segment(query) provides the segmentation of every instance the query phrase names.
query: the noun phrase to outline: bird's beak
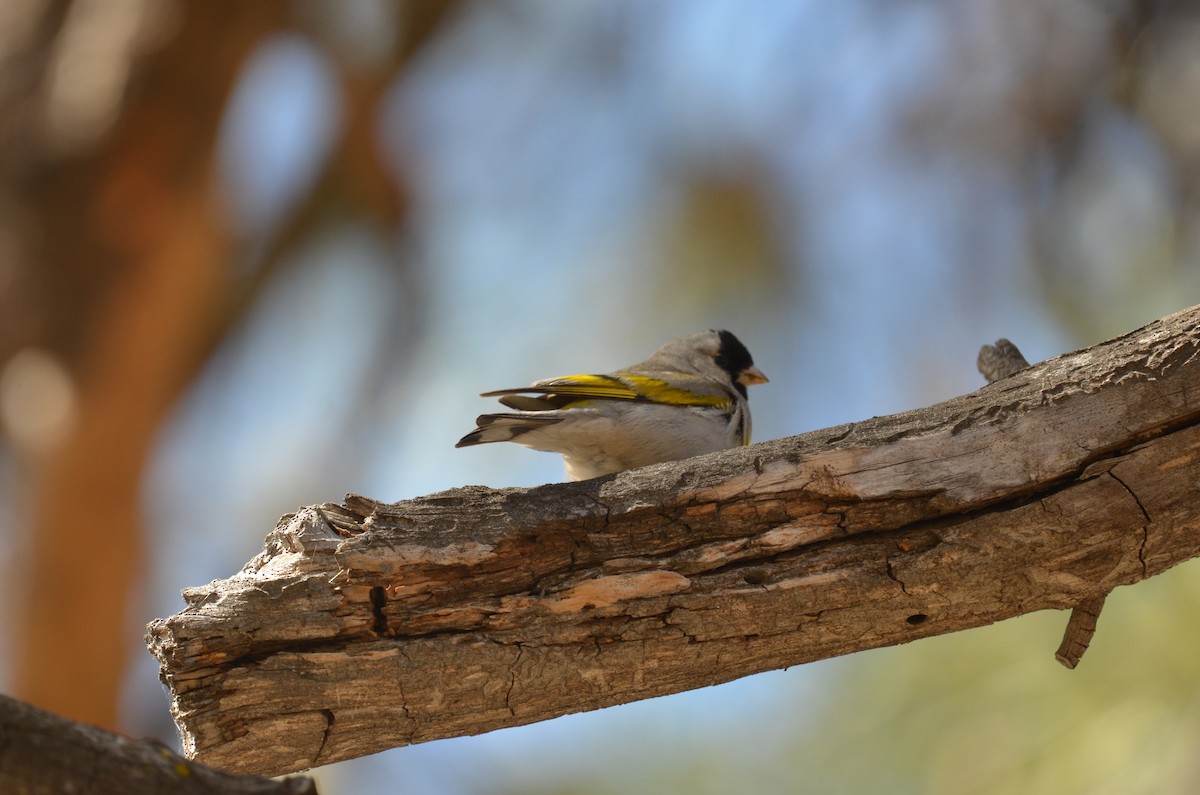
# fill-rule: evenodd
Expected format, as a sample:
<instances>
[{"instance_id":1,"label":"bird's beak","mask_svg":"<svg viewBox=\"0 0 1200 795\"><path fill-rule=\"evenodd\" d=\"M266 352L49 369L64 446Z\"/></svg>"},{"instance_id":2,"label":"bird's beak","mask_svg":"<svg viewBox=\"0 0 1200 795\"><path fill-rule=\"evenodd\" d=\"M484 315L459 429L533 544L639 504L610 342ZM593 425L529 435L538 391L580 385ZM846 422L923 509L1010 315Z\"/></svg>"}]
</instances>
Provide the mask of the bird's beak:
<instances>
[{"instance_id":1,"label":"bird's beak","mask_svg":"<svg viewBox=\"0 0 1200 795\"><path fill-rule=\"evenodd\" d=\"M760 371L757 367L752 366L741 371L738 375L736 381L745 386L750 386L769 382L767 376Z\"/></svg>"}]
</instances>

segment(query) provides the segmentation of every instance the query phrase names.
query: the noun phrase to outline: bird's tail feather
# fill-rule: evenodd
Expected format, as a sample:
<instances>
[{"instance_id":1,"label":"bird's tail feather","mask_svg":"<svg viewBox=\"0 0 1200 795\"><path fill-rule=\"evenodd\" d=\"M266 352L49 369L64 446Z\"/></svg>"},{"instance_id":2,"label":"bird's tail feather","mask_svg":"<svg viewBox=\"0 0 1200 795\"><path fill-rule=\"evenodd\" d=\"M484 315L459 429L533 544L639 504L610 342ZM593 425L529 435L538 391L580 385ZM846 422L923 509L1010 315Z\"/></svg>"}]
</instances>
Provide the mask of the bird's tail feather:
<instances>
[{"instance_id":1,"label":"bird's tail feather","mask_svg":"<svg viewBox=\"0 0 1200 795\"><path fill-rule=\"evenodd\" d=\"M459 448L473 445L496 442L510 441L523 434L561 421L562 417L556 416L550 417L525 414L506 414L485 414L476 419L477 428L460 439L455 446Z\"/></svg>"}]
</instances>

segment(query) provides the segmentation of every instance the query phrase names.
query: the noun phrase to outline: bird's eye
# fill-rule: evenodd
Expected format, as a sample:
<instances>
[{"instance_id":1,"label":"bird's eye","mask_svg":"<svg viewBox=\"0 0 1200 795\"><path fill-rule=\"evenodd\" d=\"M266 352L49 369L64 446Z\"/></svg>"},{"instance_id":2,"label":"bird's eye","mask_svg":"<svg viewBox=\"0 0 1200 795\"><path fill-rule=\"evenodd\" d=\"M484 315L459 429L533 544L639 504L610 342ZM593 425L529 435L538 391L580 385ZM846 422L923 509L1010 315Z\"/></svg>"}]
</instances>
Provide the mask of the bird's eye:
<instances>
[{"instance_id":1,"label":"bird's eye","mask_svg":"<svg viewBox=\"0 0 1200 795\"><path fill-rule=\"evenodd\" d=\"M729 362L727 357L723 354L717 354L714 358L715 363L720 367L724 369L728 367Z\"/></svg>"}]
</instances>

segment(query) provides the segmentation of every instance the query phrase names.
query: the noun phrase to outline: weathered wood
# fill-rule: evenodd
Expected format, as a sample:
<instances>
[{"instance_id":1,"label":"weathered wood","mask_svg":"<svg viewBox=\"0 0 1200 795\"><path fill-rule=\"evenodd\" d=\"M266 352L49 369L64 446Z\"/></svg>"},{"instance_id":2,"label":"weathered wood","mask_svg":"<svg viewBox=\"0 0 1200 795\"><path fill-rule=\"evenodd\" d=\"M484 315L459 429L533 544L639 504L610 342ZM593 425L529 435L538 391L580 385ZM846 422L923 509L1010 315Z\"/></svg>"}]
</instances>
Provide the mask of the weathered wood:
<instances>
[{"instance_id":1,"label":"weathered wood","mask_svg":"<svg viewBox=\"0 0 1200 795\"><path fill-rule=\"evenodd\" d=\"M1092 641L1096 628L1098 619L1106 598L1106 594L1085 600L1073 608L1059 648L1055 651L1055 658L1069 670L1076 667Z\"/></svg>"},{"instance_id":2,"label":"weathered wood","mask_svg":"<svg viewBox=\"0 0 1200 795\"><path fill-rule=\"evenodd\" d=\"M72 721L0 694L0 793L7 795L61 795L65 793L85 793L89 795L317 795L314 780L302 777L275 780L254 776L231 775L184 759L156 740L132 740L95 726Z\"/></svg>"},{"instance_id":3,"label":"weathered wood","mask_svg":"<svg viewBox=\"0 0 1200 795\"><path fill-rule=\"evenodd\" d=\"M526 489L464 488L390 505L357 497L284 516L259 555L234 577L185 591L186 610L150 625L148 643L161 662L186 752L222 768L276 774L436 738L470 734L708 685L762 671L986 624L1034 610L1071 608L1200 554L1200 306L1093 348L1052 359L975 392L931 407L591 481Z\"/></svg>"},{"instance_id":4,"label":"weathered wood","mask_svg":"<svg viewBox=\"0 0 1200 795\"><path fill-rule=\"evenodd\" d=\"M1055 654L1055 659L1070 670L1076 667L1089 647L1097 626L1098 619L1107 594L1089 598L1072 608L1061 644ZM986 345L982 347L977 359L977 367L989 383L1009 377L1031 365L1011 341L1001 337L994 345Z\"/></svg>"}]
</instances>

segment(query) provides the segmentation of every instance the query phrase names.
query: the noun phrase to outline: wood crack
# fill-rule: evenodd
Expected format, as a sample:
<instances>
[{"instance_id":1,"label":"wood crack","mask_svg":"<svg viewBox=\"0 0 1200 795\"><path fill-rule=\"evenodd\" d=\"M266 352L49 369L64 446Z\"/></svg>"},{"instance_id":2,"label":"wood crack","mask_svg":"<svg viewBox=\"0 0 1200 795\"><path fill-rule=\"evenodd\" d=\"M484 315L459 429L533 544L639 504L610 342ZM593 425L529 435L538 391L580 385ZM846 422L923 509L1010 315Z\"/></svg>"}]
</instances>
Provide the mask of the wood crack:
<instances>
[{"instance_id":1,"label":"wood crack","mask_svg":"<svg viewBox=\"0 0 1200 795\"><path fill-rule=\"evenodd\" d=\"M387 601L386 590L380 586L370 588L369 595L373 619L372 630L376 635L385 636L389 635L388 621L385 609Z\"/></svg>"},{"instance_id":2,"label":"wood crack","mask_svg":"<svg viewBox=\"0 0 1200 795\"><path fill-rule=\"evenodd\" d=\"M333 711L327 708L321 708L319 711L325 721L325 724L320 744L316 752L313 756L311 766L315 767L319 765L319 761L327 743L335 723L335 717Z\"/></svg>"}]
</instances>

